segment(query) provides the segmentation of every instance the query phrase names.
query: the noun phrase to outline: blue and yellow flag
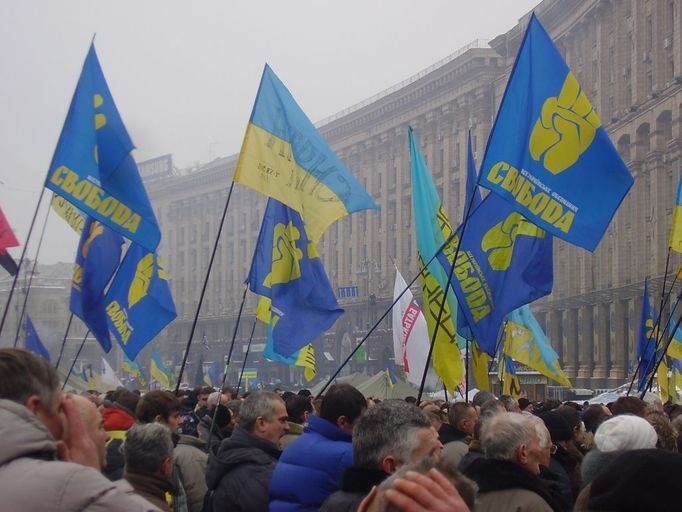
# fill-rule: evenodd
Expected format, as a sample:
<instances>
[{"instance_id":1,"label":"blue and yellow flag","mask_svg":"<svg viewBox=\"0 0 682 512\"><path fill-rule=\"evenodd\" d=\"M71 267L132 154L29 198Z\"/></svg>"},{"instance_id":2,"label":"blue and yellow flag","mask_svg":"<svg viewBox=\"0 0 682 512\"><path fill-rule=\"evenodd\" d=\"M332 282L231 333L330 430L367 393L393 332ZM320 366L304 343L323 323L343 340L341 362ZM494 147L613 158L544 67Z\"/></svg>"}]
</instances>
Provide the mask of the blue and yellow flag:
<instances>
[{"instance_id":1,"label":"blue and yellow flag","mask_svg":"<svg viewBox=\"0 0 682 512\"><path fill-rule=\"evenodd\" d=\"M433 366L448 390L453 391L462 381L464 371L458 346L460 338L457 333L457 320L458 304L452 289L447 286L449 263L436 259L429 264L422 274L423 313L426 319L429 336L432 341L446 288L448 293L433 349ZM432 257L452 233L452 228L428 169L420 151L412 128L410 126L409 135L413 197L413 212L416 229L416 237L420 269L424 267L424 263Z\"/></svg>"},{"instance_id":2,"label":"blue and yellow flag","mask_svg":"<svg viewBox=\"0 0 682 512\"><path fill-rule=\"evenodd\" d=\"M26 326L25 349L38 355L39 355L49 362L50 360L50 354L49 352L40 339L36 330L28 314L26 317Z\"/></svg>"},{"instance_id":3,"label":"blue and yellow flag","mask_svg":"<svg viewBox=\"0 0 682 512\"><path fill-rule=\"evenodd\" d=\"M658 329L655 328L655 316L650 304L648 289L648 281L645 279L645 284L642 301L642 306L639 330L637 344L637 352L639 364L638 387L638 393L644 391L655 365L657 350L657 339Z\"/></svg>"},{"instance_id":4,"label":"blue and yellow flag","mask_svg":"<svg viewBox=\"0 0 682 512\"><path fill-rule=\"evenodd\" d=\"M211 362L205 369L203 377L203 383L211 387L218 386L220 382L215 364Z\"/></svg>"},{"instance_id":5,"label":"blue and yellow flag","mask_svg":"<svg viewBox=\"0 0 682 512\"><path fill-rule=\"evenodd\" d=\"M304 367L304 376L306 381L310 381L317 375L315 350L311 342L288 357L283 356L275 351L273 346L272 329L269 327L266 343L264 350L264 357L271 361L279 362L291 366L299 366ZM261 298L259 304L259 310L268 307L269 301L265 298ZM264 311L263 318L267 318L267 312Z\"/></svg>"},{"instance_id":6,"label":"blue and yellow flag","mask_svg":"<svg viewBox=\"0 0 682 512\"><path fill-rule=\"evenodd\" d=\"M158 382L166 389L170 389L172 386L172 380L170 372L166 367L158 351L154 348L151 353L150 370L151 377Z\"/></svg>"},{"instance_id":7,"label":"blue and yellow flag","mask_svg":"<svg viewBox=\"0 0 682 512\"><path fill-rule=\"evenodd\" d=\"M92 44L87 56L44 184L87 215L93 217L126 237L153 251L158 246L161 235L154 213L136 165L130 153L134 147L120 116L108 87L96 55L95 48Z\"/></svg>"},{"instance_id":8,"label":"blue and yellow flag","mask_svg":"<svg viewBox=\"0 0 682 512\"><path fill-rule=\"evenodd\" d=\"M270 304L260 306L258 318L272 328L273 351L287 358L307 345L332 326L343 311L339 306L324 269L314 241L308 237L307 229L298 213L271 197L267 205L247 281L251 291L269 300Z\"/></svg>"},{"instance_id":9,"label":"blue and yellow flag","mask_svg":"<svg viewBox=\"0 0 682 512\"><path fill-rule=\"evenodd\" d=\"M235 181L278 200L299 213L303 218L311 241L318 242L326 229L339 218L357 211L376 208L375 203L346 167L332 151L289 92L270 67L266 64L263 74L234 175Z\"/></svg>"},{"instance_id":10,"label":"blue and yellow flag","mask_svg":"<svg viewBox=\"0 0 682 512\"><path fill-rule=\"evenodd\" d=\"M520 363L535 370L565 387L572 388L571 384L560 366L559 357L552 348L545 334L528 306L526 305L511 312L508 316L506 331L507 338L505 346L505 353Z\"/></svg>"},{"instance_id":11,"label":"blue and yellow flag","mask_svg":"<svg viewBox=\"0 0 682 512\"><path fill-rule=\"evenodd\" d=\"M498 357L499 362L498 367L498 377L502 383L501 394L509 395L515 398L518 398L522 396L520 381L516 371L516 366L512 358L501 353Z\"/></svg>"},{"instance_id":12,"label":"blue and yellow flag","mask_svg":"<svg viewBox=\"0 0 682 512\"><path fill-rule=\"evenodd\" d=\"M105 352L109 352L111 345L105 308L104 290L118 267L121 255L122 237L117 233L89 216L86 220L78 247L72 280L70 302L70 311L82 320L93 334Z\"/></svg>"},{"instance_id":13,"label":"blue and yellow flag","mask_svg":"<svg viewBox=\"0 0 682 512\"><path fill-rule=\"evenodd\" d=\"M669 244L670 249L674 250L675 252L682 253L682 175L678 182L678 187L677 191L675 209L674 209L672 226Z\"/></svg>"},{"instance_id":14,"label":"blue and yellow flag","mask_svg":"<svg viewBox=\"0 0 682 512\"><path fill-rule=\"evenodd\" d=\"M110 330L118 341L127 357L134 360L142 348L148 343L169 323L177 316L166 273L156 253L150 252L138 244L132 243L129 248L119 270L114 278L105 298L106 316Z\"/></svg>"},{"instance_id":15,"label":"blue and yellow flag","mask_svg":"<svg viewBox=\"0 0 682 512\"><path fill-rule=\"evenodd\" d=\"M141 386L146 386L146 380L139 365L135 362L131 360L126 356L124 354L123 370L127 372L132 376L137 378Z\"/></svg>"},{"instance_id":16,"label":"blue and yellow flag","mask_svg":"<svg viewBox=\"0 0 682 512\"><path fill-rule=\"evenodd\" d=\"M490 355L480 349L477 342L474 341L471 345L471 362L472 372L477 388L481 391L492 391L489 376L489 364L491 359Z\"/></svg>"},{"instance_id":17,"label":"blue and yellow flag","mask_svg":"<svg viewBox=\"0 0 682 512\"><path fill-rule=\"evenodd\" d=\"M557 236L591 251L595 250L614 214L634 181L626 166L614 147L586 95L549 36L533 13L512 71L488 143L481 169L480 184L503 197L530 221Z\"/></svg>"},{"instance_id":18,"label":"blue and yellow flag","mask_svg":"<svg viewBox=\"0 0 682 512\"><path fill-rule=\"evenodd\" d=\"M672 332L674 327L672 324L669 329L670 329L672 338L671 339L667 349L666 354L672 358L682 361L682 327L678 327L678 328L674 333Z\"/></svg>"},{"instance_id":19,"label":"blue and yellow flag","mask_svg":"<svg viewBox=\"0 0 682 512\"><path fill-rule=\"evenodd\" d=\"M470 216L459 248L452 285L472 333L480 348L490 355L494 355L499 332L506 315L515 309L531 302L551 292L553 284L552 253L552 237L543 230L532 224L496 194L489 194ZM442 265L447 265L453 260L459 239L455 238L438 257Z\"/></svg>"}]
</instances>

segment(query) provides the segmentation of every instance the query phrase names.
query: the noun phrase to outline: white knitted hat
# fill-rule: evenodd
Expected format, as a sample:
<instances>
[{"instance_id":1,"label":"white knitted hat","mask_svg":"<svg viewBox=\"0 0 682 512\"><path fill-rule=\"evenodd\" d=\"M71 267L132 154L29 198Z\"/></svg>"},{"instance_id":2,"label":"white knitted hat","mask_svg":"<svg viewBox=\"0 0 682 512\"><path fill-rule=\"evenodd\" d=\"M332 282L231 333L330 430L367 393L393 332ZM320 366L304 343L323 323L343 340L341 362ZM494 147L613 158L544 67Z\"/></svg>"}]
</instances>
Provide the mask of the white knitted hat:
<instances>
[{"instance_id":1,"label":"white knitted hat","mask_svg":"<svg viewBox=\"0 0 682 512\"><path fill-rule=\"evenodd\" d=\"M632 415L619 415L611 418L600 425L594 436L594 441L597 449L603 452L610 452L620 450L630 450L655 448L658 439L656 431L650 423L644 419L640 417Z\"/></svg>"}]
</instances>

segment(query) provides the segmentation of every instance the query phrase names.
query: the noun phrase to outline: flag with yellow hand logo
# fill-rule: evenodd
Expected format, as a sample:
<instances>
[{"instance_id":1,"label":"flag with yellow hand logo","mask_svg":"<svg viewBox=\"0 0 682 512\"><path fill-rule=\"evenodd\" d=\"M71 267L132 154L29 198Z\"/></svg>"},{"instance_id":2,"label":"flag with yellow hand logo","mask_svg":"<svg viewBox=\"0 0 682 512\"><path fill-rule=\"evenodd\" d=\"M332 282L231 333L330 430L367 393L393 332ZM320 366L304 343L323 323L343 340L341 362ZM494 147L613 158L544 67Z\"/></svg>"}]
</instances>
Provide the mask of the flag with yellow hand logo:
<instances>
[{"instance_id":1,"label":"flag with yellow hand logo","mask_svg":"<svg viewBox=\"0 0 682 512\"><path fill-rule=\"evenodd\" d=\"M105 298L106 316L110 330L118 341L127 357L134 360L141 349L148 343L169 323L177 316L165 269L155 253L150 252L140 245L133 243L129 248L119 270L114 278Z\"/></svg>"},{"instance_id":2,"label":"flag with yellow hand logo","mask_svg":"<svg viewBox=\"0 0 682 512\"><path fill-rule=\"evenodd\" d=\"M343 311L339 306L317 251L316 244L308 235L300 214L271 197L266 208L247 281L251 291L270 300L257 317L267 323L271 331L273 352L288 358L310 343L332 326Z\"/></svg>"},{"instance_id":3,"label":"flag with yellow hand logo","mask_svg":"<svg viewBox=\"0 0 682 512\"><path fill-rule=\"evenodd\" d=\"M151 250L155 250L161 238L159 227L135 162L130 153L134 147L117 109L101 68L93 45L90 46L44 185L63 198L86 215L93 217L117 232Z\"/></svg>"},{"instance_id":4,"label":"flag with yellow hand logo","mask_svg":"<svg viewBox=\"0 0 682 512\"><path fill-rule=\"evenodd\" d=\"M93 218L88 217L84 224L76 256L71 286L70 307L71 312L82 320L93 334L106 353L111 349L111 342L107 325L104 291L119 265L123 240L120 235Z\"/></svg>"},{"instance_id":5,"label":"flag with yellow hand logo","mask_svg":"<svg viewBox=\"0 0 682 512\"><path fill-rule=\"evenodd\" d=\"M447 286L449 263L434 259L423 271L422 276L423 313L426 320L429 339L433 340L433 368L442 380L447 390L452 391L461 383L464 373L459 346L461 338L457 332L458 303L452 289ZM413 197L413 212L416 229L416 238L420 269L431 258L451 234L452 229L426 163L418 148L417 138L410 126L409 135ZM444 308L441 314L441 304Z\"/></svg>"},{"instance_id":6,"label":"flag with yellow hand logo","mask_svg":"<svg viewBox=\"0 0 682 512\"><path fill-rule=\"evenodd\" d=\"M479 183L502 197L534 224L571 243L594 252L617 209L634 182L633 178L612 143L591 103L549 36L533 13L509 79L488 143L482 164Z\"/></svg>"}]
</instances>

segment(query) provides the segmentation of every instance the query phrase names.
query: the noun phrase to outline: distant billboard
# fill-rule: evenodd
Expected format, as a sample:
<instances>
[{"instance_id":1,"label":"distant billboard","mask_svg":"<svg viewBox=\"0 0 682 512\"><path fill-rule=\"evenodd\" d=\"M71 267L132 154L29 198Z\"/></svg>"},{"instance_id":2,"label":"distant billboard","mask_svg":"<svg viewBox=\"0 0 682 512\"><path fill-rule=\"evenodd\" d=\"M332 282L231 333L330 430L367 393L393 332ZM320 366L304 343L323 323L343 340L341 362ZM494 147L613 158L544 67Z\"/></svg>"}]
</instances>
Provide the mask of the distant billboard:
<instances>
[{"instance_id":1,"label":"distant billboard","mask_svg":"<svg viewBox=\"0 0 682 512\"><path fill-rule=\"evenodd\" d=\"M167 154L162 156L158 157L138 163L139 172L144 181L151 181L174 175L173 168L172 154Z\"/></svg>"}]
</instances>

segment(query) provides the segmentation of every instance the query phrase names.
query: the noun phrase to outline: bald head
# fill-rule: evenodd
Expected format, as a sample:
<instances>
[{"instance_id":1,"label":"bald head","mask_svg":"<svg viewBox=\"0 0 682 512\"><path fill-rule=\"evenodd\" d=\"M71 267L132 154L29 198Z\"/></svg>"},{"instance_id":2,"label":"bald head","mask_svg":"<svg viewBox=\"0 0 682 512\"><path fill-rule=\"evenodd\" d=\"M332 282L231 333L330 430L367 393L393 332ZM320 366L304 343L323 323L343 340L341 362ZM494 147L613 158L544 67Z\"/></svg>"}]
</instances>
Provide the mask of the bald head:
<instances>
[{"instance_id":1,"label":"bald head","mask_svg":"<svg viewBox=\"0 0 682 512\"><path fill-rule=\"evenodd\" d=\"M82 396L72 395L73 402L82 419L89 437L91 438L96 447L101 468L106 467L106 444L109 438L108 434L104 429L102 416L100 411L90 399Z\"/></svg>"}]
</instances>

